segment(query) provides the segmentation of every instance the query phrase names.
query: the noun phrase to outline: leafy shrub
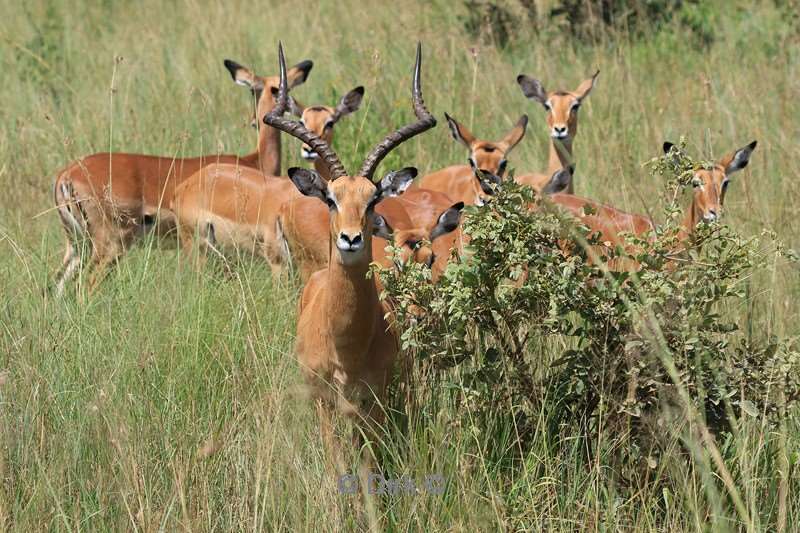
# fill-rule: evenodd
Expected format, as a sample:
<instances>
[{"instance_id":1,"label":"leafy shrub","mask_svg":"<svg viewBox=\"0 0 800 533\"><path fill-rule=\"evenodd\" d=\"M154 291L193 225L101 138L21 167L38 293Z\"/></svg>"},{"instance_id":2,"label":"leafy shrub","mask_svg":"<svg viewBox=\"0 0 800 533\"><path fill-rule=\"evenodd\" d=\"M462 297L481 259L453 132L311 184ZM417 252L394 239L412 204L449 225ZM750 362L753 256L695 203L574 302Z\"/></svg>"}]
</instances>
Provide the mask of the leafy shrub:
<instances>
[{"instance_id":1,"label":"leafy shrub","mask_svg":"<svg viewBox=\"0 0 800 533\"><path fill-rule=\"evenodd\" d=\"M454 391L454 397L470 403L467 416L494 420L498 405L517 406L513 415L524 443L531 418L541 412L541 398L558 398L557 424L579 424L587 431L597 430L601 413L605 429L632 435L634 446L617 448L631 452L647 442L647 456L657 453L666 424L688 420L703 423L714 432L729 431L731 422L744 413L774 420L786 403L795 401L800 393L800 354L793 340L747 338L725 309L745 298L748 279L773 254L797 258L774 243L770 233L745 239L724 224L698 226L688 247L679 243L681 212L678 201L682 189L689 186L695 162L681 150L650 162L653 172L665 178L665 223L649 238L628 237L625 249L608 250L609 259L635 261L642 266L637 272L614 272L587 259L587 248L602 245L595 236L524 187L507 181L486 207L467 209L462 230L471 237L465 260L450 265L437 285L432 285L424 267L411 265L401 271L381 270L386 295L393 300L403 348L425 376L437 376L442 390ZM568 346L557 358L550 355L553 347Z\"/></svg>"}]
</instances>

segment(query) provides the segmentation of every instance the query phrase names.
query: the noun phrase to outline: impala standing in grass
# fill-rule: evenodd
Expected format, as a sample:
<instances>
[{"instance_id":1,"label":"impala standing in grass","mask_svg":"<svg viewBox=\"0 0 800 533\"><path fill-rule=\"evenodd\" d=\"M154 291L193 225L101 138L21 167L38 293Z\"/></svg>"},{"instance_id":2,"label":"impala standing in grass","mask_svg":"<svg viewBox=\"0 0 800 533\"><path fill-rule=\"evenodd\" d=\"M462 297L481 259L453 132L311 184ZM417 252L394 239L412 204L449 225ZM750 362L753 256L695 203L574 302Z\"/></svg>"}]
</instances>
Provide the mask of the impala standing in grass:
<instances>
[{"instance_id":1,"label":"impala standing in grass","mask_svg":"<svg viewBox=\"0 0 800 533\"><path fill-rule=\"evenodd\" d=\"M55 203L67 238L66 248L62 267L56 278L55 290L60 296L66 284L81 268L81 245L84 240L90 241L92 252L91 264L93 268L89 281L89 290L95 289L109 267L116 263L135 241L151 231L164 234L173 232L175 221L171 209L175 188L185 179L210 162L227 163L244 168L260 168L268 173L280 173L280 131L263 125L259 130L257 151L248 155L211 155L184 159L124 153L100 153L88 156L71 164L58 174L54 188ZM262 116L273 109L275 92L279 81L277 77L261 77L231 60L224 61L235 82L250 88L255 97L258 116ZM287 72L288 83L293 87L305 82L312 67L312 61L302 61Z\"/></svg>"},{"instance_id":2,"label":"impala standing in grass","mask_svg":"<svg viewBox=\"0 0 800 533\"><path fill-rule=\"evenodd\" d=\"M348 175L335 152L323 140L300 123L281 117L287 102L285 72L282 48L279 53L282 78L277 107L264 119L268 124L302 140L328 164L331 180L327 182L314 170L292 168L289 177L301 193L324 203L331 210L328 237L330 260L326 268L313 274L304 288L300 302L295 351L307 384L320 412L324 435L330 435L330 412L334 410L370 424L379 424L384 417L380 402L384 397L398 350L397 339L386 322L375 284L367 275L372 256L372 236L375 225L380 222L374 208L385 198L400 194L411 184L416 172L409 168L389 173L376 184L371 181L376 168L384 157L403 142L435 126L436 121L424 106L420 84L421 48L418 44L412 86L412 103L417 120L391 133L370 152L356 175Z\"/></svg>"},{"instance_id":3,"label":"impala standing in grass","mask_svg":"<svg viewBox=\"0 0 800 533\"><path fill-rule=\"evenodd\" d=\"M731 175L747 166L751 155L757 144L756 140L749 144L728 154L719 160L709 169L702 168L695 170L692 182L693 189L691 202L686 209L679 238L683 242L687 241L698 224L716 222L720 217ZM647 216L628 213L611 206L569 194L556 194L548 198L553 204L565 209L596 234L609 247L626 246L621 233L630 233L641 237L655 229L653 221ZM615 260L608 263L611 270L635 270L639 268L638 264L627 261L620 262ZM665 142L663 151L668 154L673 147L673 143ZM602 250L593 250L593 254L605 255Z\"/></svg>"},{"instance_id":4,"label":"impala standing in grass","mask_svg":"<svg viewBox=\"0 0 800 533\"><path fill-rule=\"evenodd\" d=\"M274 275L280 275L288 257L278 222L281 206L293 199L303 198L289 179L264 175L256 169L230 164L214 163L204 167L185 180L176 190L173 207L178 223L181 242L185 251L192 253L196 235L200 235L201 262L209 248L245 251L263 256L269 263ZM301 116L305 127L327 143L333 141L333 126L343 117L358 110L364 91L363 87L358 87L344 96L336 107L317 105L304 108L289 98L289 105L294 107L293 112ZM301 153L305 159L313 160L316 168L329 175L327 163L323 159L309 155L315 153L304 143ZM279 131L264 124L263 129Z\"/></svg>"},{"instance_id":5,"label":"impala standing in grass","mask_svg":"<svg viewBox=\"0 0 800 533\"><path fill-rule=\"evenodd\" d=\"M560 169L573 165L573 142L577 133L578 121L578 110L595 85L599 70L592 77L582 82L575 91L546 91L540 81L522 74L518 76L517 81L525 96L538 102L546 109L546 120L550 135L550 144L548 169L545 174L535 173L516 175L515 179L518 183L530 186L540 192L548 182L553 174ZM571 195L575 189L571 180L567 192Z\"/></svg>"},{"instance_id":6,"label":"impala standing in grass","mask_svg":"<svg viewBox=\"0 0 800 533\"><path fill-rule=\"evenodd\" d=\"M446 194L451 200L464 202L465 205L483 205L487 196L492 195L492 188L500 183L507 166L507 156L511 151L524 137L528 120L527 115L523 115L512 129L502 140L494 142L478 139L464 126L445 113L445 115L450 131L454 139L464 145L470 152L468 165L453 165L427 175L420 179L419 184L420 188L436 191Z\"/></svg>"}]
</instances>

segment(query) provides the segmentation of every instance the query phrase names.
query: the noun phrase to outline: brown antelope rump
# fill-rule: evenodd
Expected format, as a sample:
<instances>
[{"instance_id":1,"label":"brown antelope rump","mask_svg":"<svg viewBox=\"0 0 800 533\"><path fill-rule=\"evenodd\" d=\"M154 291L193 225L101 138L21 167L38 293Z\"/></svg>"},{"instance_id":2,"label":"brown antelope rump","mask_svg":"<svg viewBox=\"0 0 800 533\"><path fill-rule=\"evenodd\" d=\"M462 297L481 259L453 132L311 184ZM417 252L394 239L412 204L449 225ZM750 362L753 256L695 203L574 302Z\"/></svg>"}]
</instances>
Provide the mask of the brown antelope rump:
<instances>
[{"instance_id":1,"label":"brown antelope rump","mask_svg":"<svg viewBox=\"0 0 800 533\"><path fill-rule=\"evenodd\" d=\"M464 145L470 152L468 165L453 165L427 175L420 179L418 185L422 188L446 194L453 201L460 201L467 205L483 205L487 196L492 195L492 187L500 183L507 166L507 156L524 137L528 120L527 115L522 115L510 132L500 141L489 141L478 139L465 127L447 114L445 115L450 131L454 139Z\"/></svg>"},{"instance_id":2,"label":"brown antelope rump","mask_svg":"<svg viewBox=\"0 0 800 533\"><path fill-rule=\"evenodd\" d=\"M265 117L266 123L302 140L328 164L331 180L326 182L315 170L293 168L289 170L289 177L301 193L324 203L330 209L328 239L330 259L326 268L313 274L304 288L300 302L295 351L304 376L321 415L323 424L329 428L328 415L334 408L343 414L377 424L384 418L377 400L383 400L398 350L397 339L386 322L374 281L366 277L372 255L372 235L376 221L375 207L386 198L400 194L410 185L416 173L408 169L390 172L376 184L371 180L375 170L383 158L401 143L435 126L436 121L424 106L420 84L421 46L418 44L412 86L412 103L417 120L391 133L371 151L355 175L348 175L335 152L318 136L300 123L281 117L287 103L284 61L282 47L279 51L282 80L276 109Z\"/></svg>"},{"instance_id":3,"label":"brown antelope rump","mask_svg":"<svg viewBox=\"0 0 800 533\"><path fill-rule=\"evenodd\" d=\"M548 169L546 173L534 173L517 175L514 179L518 183L530 186L540 192L555 171L573 165L573 142L577 133L578 123L578 110L595 85L599 70L592 77L583 81L575 91L546 91L542 84L539 80L521 74L517 77L517 81L526 97L538 102L545 108L550 137L550 143ZM571 195L575 189L571 181L567 192Z\"/></svg>"},{"instance_id":4,"label":"brown antelope rump","mask_svg":"<svg viewBox=\"0 0 800 533\"><path fill-rule=\"evenodd\" d=\"M243 167L261 168L266 172L280 173L280 132L268 126L259 128L257 151L244 156L232 155L212 155L189 158L161 157L137 154L117 153L100 153L88 156L69 165L57 175L54 188L55 203L67 238L66 249L61 270L56 276L55 292L61 294L67 282L81 269L80 245L85 240L90 241L92 252L91 264L93 268L89 282L90 290L94 289L109 267L116 263L137 239L149 232L154 231L161 235L174 231L174 217L170 211L175 189L182 181L210 162L225 163ZM227 59L225 65L236 83L250 88L256 100L257 113L262 116L274 108L273 94L277 89L279 78L257 76L248 69ZM304 83L313 65L311 61L304 61L294 66L286 75L291 87Z\"/></svg>"},{"instance_id":5,"label":"brown antelope rump","mask_svg":"<svg viewBox=\"0 0 800 533\"><path fill-rule=\"evenodd\" d=\"M726 193L732 174L746 167L758 141L754 141L749 144L728 154L719 160L709 169L702 168L695 170L692 182L692 198L682 221L682 229L678 236L681 241L688 241L698 224L716 222L721 215ZM556 194L549 197L549 201L569 212L594 233L609 247L621 246L627 248L621 234L626 233L643 236L652 231L655 227L651 219L643 215L632 214L598 202L568 194ZM627 261L609 263L611 270L638 270L638 265ZM663 147L665 153L669 153L674 144L666 142ZM603 250L591 251L600 256L605 255Z\"/></svg>"},{"instance_id":6,"label":"brown antelope rump","mask_svg":"<svg viewBox=\"0 0 800 533\"><path fill-rule=\"evenodd\" d=\"M304 198L289 180L266 176L255 169L235 165L214 163L204 167L185 180L176 190L172 208L178 221L180 238L185 251L191 253L196 235L200 235L201 262L209 248L219 251L230 250L243 251L263 256L268 262L274 275L279 276L287 259L285 245L278 222L281 206L287 202ZM292 99L288 99L293 112L301 116L305 127L327 143L333 141L333 125L343 117L357 110L364 93L363 87L358 87L345 95L335 108L321 105L304 107ZM328 166L322 159L309 157L309 147L304 144L302 148L303 157L314 161L315 167L328 175ZM264 129L279 131L264 124Z\"/></svg>"}]
</instances>

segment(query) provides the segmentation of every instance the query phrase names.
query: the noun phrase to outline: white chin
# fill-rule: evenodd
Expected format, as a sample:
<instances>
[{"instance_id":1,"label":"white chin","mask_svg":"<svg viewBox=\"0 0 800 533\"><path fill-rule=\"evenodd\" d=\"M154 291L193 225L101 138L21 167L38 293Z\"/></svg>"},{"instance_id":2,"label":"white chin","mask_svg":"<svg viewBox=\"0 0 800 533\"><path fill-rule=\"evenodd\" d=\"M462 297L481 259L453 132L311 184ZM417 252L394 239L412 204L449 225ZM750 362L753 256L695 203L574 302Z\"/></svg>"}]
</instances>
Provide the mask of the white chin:
<instances>
[{"instance_id":1,"label":"white chin","mask_svg":"<svg viewBox=\"0 0 800 533\"><path fill-rule=\"evenodd\" d=\"M569 135L567 134L555 134L555 133L550 136L554 139L561 140L563 140L561 141L568 139Z\"/></svg>"},{"instance_id":2,"label":"white chin","mask_svg":"<svg viewBox=\"0 0 800 533\"><path fill-rule=\"evenodd\" d=\"M337 246L340 263L346 266L354 265L363 262L364 252L365 248L363 247L356 249L342 249Z\"/></svg>"}]
</instances>

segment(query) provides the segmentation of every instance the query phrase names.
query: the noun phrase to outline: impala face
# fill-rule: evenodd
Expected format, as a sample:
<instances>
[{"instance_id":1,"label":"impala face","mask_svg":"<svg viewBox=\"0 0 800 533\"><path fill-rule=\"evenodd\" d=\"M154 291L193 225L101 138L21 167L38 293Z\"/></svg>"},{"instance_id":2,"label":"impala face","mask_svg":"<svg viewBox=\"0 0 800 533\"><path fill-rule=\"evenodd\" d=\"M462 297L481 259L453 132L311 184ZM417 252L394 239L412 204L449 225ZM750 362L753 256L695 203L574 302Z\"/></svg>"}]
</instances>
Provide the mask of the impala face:
<instances>
[{"instance_id":1,"label":"impala face","mask_svg":"<svg viewBox=\"0 0 800 533\"><path fill-rule=\"evenodd\" d=\"M255 117L262 117L274 108L280 80L278 76L265 77L257 75L247 68L231 60L227 59L223 62L236 83L250 89L256 104ZM305 82L313 66L313 61L305 60L290 68L287 72L288 87L293 88ZM255 126L259 122L254 118L253 122Z\"/></svg>"},{"instance_id":2,"label":"impala face","mask_svg":"<svg viewBox=\"0 0 800 533\"><path fill-rule=\"evenodd\" d=\"M713 168L696 170L692 179L693 195L691 210L691 225L716 222L722 214L722 209L731 174L745 168L749 162L750 157L758 142L754 142L727 155L714 164ZM673 145L668 142L664 144L664 152L668 154Z\"/></svg>"},{"instance_id":3,"label":"impala face","mask_svg":"<svg viewBox=\"0 0 800 533\"><path fill-rule=\"evenodd\" d=\"M578 111L584 99L588 96L595 84L599 71L590 78L583 81L575 91L546 91L540 81L525 75L518 76L517 81L525 96L542 104L547 114L546 119L550 135L554 139L562 141L570 141L577 132L577 119Z\"/></svg>"},{"instance_id":4,"label":"impala face","mask_svg":"<svg viewBox=\"0 0 800 533\"><path fill-rule=\"evenodd\" d=\"M344 96L336 107L324 106L315 106L303 107L294 102L293 112L301 117L301 121L306 128L330 145L332 141L334 125L343 117L358 110L364 94L364 86L358 86ZM305 142L301 148L301 155L305 160L312 161L317 159L318 155Z\"/></svg>"},{"instance_id":5,"label":"impala face","mask_svg":"<svg viewBox=\"0 0 800 533\"><path fill-rule=\"evenodd\" d=\"M437 258L432 249L432 244L436 239L453 231L458 227L460 220L460 213L464 206L464 202L458 202L440 214L435 226L429 231L423 228L417 228L401 230L393 230L383 217L377 216L374 235L394 242L395 246L399 248L399 256L395 261L395 267L401 271L407 263L412 262L425 265L430 269Z\"/></svg>"},{"instance_id":6,"label":"impala face","mask_svg":"<svg viewBox=\"0 0 800 533\"><path fill-rule=\"evenodd\" d=\"M371 240L377 221L383 222L374 212L374 207L385 198L402 194L411 184L418 172L415 168L410 167L387 174L377 186L365 177L357 176L343 176L327 183L316 171L308 169L290 168L288 172L290 178L301 193L307 196L316 197L326 203L330 210L330 235L337 252L334 256L338 262L346 266L368 263L371 259Z\"/></svg>"},{"instance_id":7,"label":"impala face","mask_svg":"<svg viewBox=\"0 0 800 533\"><path fill-rule=\"evenodd\" d=\"M527 115L523 115L512 129L502 140L494 142L477 139L468 129L453 118L445 113L450 131L454 139L462 144L470 150L469 162L476 179L474 185L478 205L483 205L488 197L494 193L494 187L500 184L507 167L507 156L511 151L524 137L528 120Z\"/></svg>"}]
</instances>

